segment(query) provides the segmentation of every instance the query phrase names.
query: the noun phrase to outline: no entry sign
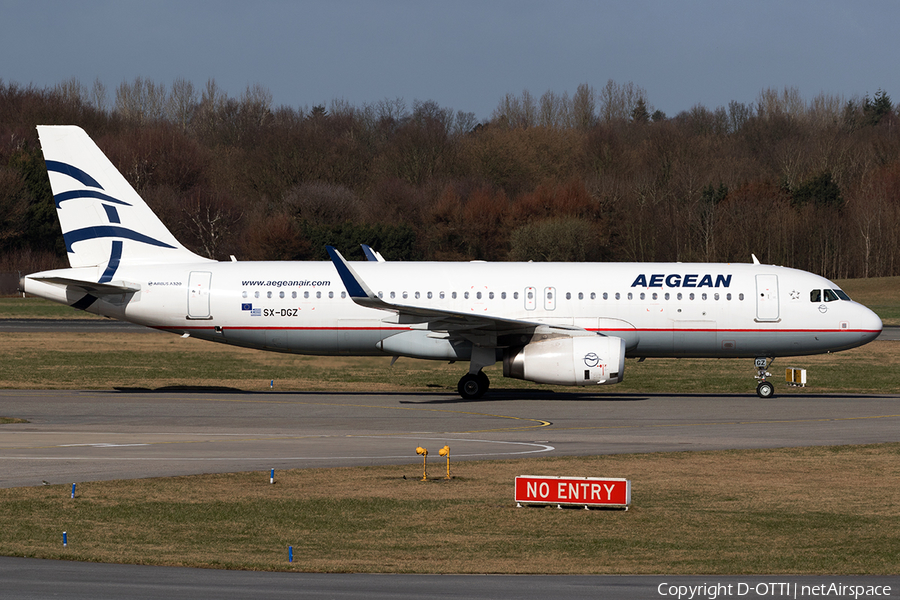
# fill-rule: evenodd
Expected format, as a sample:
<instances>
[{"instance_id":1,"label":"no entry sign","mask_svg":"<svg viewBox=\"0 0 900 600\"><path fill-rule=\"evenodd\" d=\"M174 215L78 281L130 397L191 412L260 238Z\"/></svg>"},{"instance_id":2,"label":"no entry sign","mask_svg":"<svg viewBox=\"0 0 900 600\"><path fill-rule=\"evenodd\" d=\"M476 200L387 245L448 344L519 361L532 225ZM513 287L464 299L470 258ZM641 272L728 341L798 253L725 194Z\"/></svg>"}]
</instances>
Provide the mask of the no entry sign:
<instances>
[{"instance_id":1,"label":"no entry sign","mask_svg":"<svg viewBox=\"0 0 900 600\"><path fill-rule=\"evenodd\" d=\"M515 480L515 499L518 504L545 505L552 504L571 506L628 508L631 501L631 485L629 480L616 478L570 477L546 476L518 476Z\"/></svg>"}]
</instances>

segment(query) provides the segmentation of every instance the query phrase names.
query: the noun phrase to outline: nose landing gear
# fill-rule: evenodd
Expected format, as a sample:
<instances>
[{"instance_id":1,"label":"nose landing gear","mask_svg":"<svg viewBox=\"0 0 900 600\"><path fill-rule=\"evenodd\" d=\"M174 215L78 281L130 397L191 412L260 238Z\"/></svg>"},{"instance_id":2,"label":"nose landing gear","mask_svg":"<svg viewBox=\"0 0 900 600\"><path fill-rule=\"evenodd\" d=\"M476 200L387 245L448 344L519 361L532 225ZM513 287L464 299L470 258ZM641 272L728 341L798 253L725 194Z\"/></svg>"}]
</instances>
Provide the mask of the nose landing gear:
<instances>
[{"instance_id":1,"label":"nose landing gear","mask_svg":"<svg viewBox=\"0 0 900 600\"><path fill-rule=\"evenodd\" d=\"M770 398L774 396L774 385L766 380L767 377L771 377L771 373L768 371L768 367L774 362L774 358L770 361L765 357L757 357L754 362L758 372L758 374L754 377L761 382L757 385L757 395L761 398Z\"/></svg>"}]
</instances>

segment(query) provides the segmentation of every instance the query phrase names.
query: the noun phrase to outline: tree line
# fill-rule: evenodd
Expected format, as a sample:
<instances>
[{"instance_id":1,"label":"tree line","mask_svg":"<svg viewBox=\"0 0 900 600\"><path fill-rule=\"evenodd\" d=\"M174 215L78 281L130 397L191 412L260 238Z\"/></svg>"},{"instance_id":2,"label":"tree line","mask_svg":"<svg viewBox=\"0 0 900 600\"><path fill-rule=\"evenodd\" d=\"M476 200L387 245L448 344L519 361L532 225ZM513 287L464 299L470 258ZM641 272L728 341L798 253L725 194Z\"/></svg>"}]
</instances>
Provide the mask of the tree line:
<instances>
[{"instance_id":1,"label":"tree line","mask_svg":"<svg viewBox=\"0 0 900 600\"><path fill-rule=\"evenodd\" d=\"M651 105L645 90L633 84L580 85L574 93L506 94L487 120L428 101L392 99L356 106L341 100L309 107L274 106L270 92L253 85L237 98L229 97L211 80L201 87L180 79L168 86L139 78L108 92L98 81L90 88L73 79L45 89L0 81L0 270L33 271L67 264L35 124L76 124L83 127L181 241L197 253L217 259L278 260L324 260L326 243L362 260L359 243L368 243L390 260L660 261L749 262L753 253L763 262L808 270L833 278L900 275L900 116L885 91L850 99L824 94L805 101L795 88L762 90L753 104L734 102L712 109L699 104L671 117Z\"/></svg>"}]
</instances>

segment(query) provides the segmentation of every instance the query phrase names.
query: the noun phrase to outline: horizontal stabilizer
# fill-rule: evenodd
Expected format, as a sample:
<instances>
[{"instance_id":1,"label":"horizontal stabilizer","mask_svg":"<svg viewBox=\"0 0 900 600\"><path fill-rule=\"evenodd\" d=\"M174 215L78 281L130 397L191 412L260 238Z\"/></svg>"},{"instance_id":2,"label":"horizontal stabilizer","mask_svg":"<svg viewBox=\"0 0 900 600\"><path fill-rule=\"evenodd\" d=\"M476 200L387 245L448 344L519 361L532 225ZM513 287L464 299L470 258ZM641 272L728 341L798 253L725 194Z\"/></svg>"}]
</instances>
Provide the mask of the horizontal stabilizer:
<instances>
[{"instance_id":1,"label":"horizontal stabilizer","mask_svg":"<svg viewBox=\"0 0 900 600\"><path fill-rule=\"evenodd\" d=\"M70 287L98 296L134 293L140 291L140 286L136 284L130 284L123 282L100 283L61 277L37 277L31 276L30 279L41 282L66 287Z\"/></svg>"}]
</instances>

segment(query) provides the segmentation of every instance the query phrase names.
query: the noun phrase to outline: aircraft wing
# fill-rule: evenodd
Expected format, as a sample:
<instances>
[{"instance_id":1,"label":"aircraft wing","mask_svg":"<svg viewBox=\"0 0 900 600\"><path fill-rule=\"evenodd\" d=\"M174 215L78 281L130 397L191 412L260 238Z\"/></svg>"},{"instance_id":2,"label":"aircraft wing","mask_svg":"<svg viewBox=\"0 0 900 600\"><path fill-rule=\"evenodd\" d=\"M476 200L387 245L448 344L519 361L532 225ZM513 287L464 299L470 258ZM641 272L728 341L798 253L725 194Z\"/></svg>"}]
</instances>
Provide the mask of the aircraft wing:
<instances>
[{"instance_id":1,"label":"aircraft wing","mask_svg":"<svg viewBox=\"0 0 900 600\"><path fill-rule=\"evenodd\" d=\"M373 292L337 250L329 245L326 248L344 284L351 299L360 306L393 312L397 316L391 321L400 324L423 324L430 330L482 336L487 335L501 335L513 333L530 333L536 330L555 330L573 335L593 335L578 327L543 323L539 322L482 315L384 301Z\"/></svg>"}]
</instances>

